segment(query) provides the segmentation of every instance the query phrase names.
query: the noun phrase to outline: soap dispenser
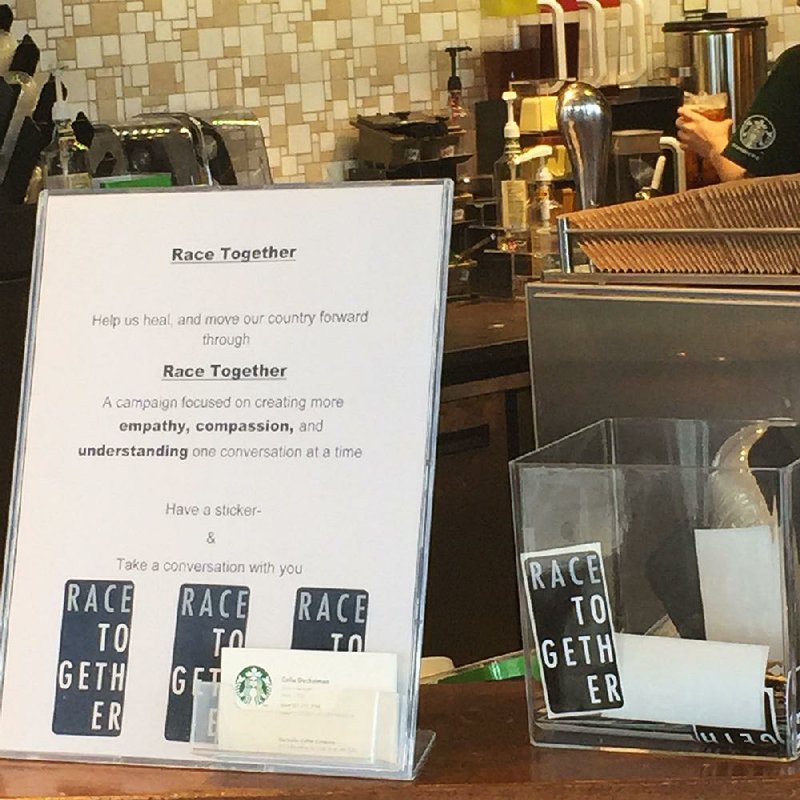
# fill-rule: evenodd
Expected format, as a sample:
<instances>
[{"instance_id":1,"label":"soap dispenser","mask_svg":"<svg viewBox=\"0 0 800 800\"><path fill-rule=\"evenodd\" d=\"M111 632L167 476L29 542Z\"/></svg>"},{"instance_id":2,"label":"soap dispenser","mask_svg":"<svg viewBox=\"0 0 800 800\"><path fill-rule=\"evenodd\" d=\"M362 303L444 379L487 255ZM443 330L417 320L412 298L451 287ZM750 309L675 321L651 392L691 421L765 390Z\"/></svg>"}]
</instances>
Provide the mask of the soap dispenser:
<instances>
[{"instance_id":1,"label":"soap dispenser","mask_svg":"<svg viewBox=\"0 0 800 800\"><path fill-rule=\"evenodd\" d=\"M38 96L38 89L34 76L39 63L39 49L29 35L25 35L16 49L7 73L0 81L0 182L4 179L9 162L16 146L17 139L25 119L34 112Z\"/></svg>"},{"instance_id":2,"label":"soap dispenser","mask_svg":"<svg viewBox=\"0 0 800 800\"><path fill-rule=\"evenodd\" d=\"M545 270L558 268L560 264L560 254L558 236L555 218L560 207L553 197L552 189L553 177L547 163L553 152L551 145L539 145L530 149L530 159L539 159L539 164L535 177L535 201L533 208L531 231L531 251L533 271L535 275L541 275Z\"/></svg>"},{"instance_id":3,"label":"soap dispenser","mask_svg":"<svg viewBox=\"0 0 800 800\"><path fill-rule=\"evenodd\" d=\"M518 168L524 164L535 160L539 162L534 181L535 190L534 201L529 203L530 213L530 247L533 275L541 275L544 270L557 267L560 262L558 237L555 219L559 205L553 198L552 193L553 177L546 162L553 155L553 147L544 143L524 150L514 161Z\"/></svg>"},{"instance_id":4,"label":"soap dispenser","mask_svg":"<svg viewBox=\"0 0 800 800\"><path fill-rule=\"evenodd\" d=\"M79 141L73 126L73 114L70 106L65 100L66 92L60 72L58 69L55 76L57 97L52 113L54 128L52 140L42 153L42 169L44 188L49 189L83 189L91 187L91 180L88 147Z\"/></svg>"},{"instance_id":5,"label":"soap dispenser","mask_svg":"<svg viewBox=\"0 0 800 800\"><path fill-rule=\"evenodd\" d=\"M14 54L17 48L17 42L14 36L10 32L14 17L10 6L6 4L0 4L0 77L4 76L8 71Z\"/></svg>"},{"instance_id":6,"label":"soap dispenser","mask_svg":"<svg viewBox=\"0 0 800 800\"><path fill-rule=\"evenodd\" d=\"M507 121L504 127L505 148L503 153L494 165L493 176L493 184L497 213L497 223L503 230L498 243L500 250L517 251L526 249L528 241L528 200L527 183L518 173L516 160L521 153L519 127L515 121L513 103L517 96L513 91L503 92L502 99L507 103Z\"/></svg>"}]
</instances>

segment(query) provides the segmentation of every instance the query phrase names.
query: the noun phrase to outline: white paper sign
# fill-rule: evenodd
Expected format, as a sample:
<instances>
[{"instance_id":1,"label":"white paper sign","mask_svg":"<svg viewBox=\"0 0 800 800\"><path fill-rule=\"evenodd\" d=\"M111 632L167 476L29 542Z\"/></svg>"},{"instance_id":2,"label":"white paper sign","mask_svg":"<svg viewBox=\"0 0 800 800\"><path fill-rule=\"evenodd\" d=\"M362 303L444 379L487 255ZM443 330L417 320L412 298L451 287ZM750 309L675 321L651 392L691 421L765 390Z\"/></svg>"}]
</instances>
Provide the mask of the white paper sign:
<instances>
[{"instance_id":1,"label":"white paper sign","mask_svg":"<svg viewBox=\"0 0 800 800\"><path fill-rule=\"evenodd\" d=\"M622 708L603 712L604 716L626 719L667 723L765 730L763 695L768 649L762 646L617 633L614 637L625 700Z\"/></svg>"},{"instance_id":2,"label":"white paper sign","mask_svg":"<svg viewBox=\"0 0 800 800\"><path fill-rule=\"evenodd\" d=\"M5 664L0 717L0 751L47 757L192 761L191 711L194 682L218 680L222 647L376 651L396 654L407 754L413 749L421 591L419 576L424 575L443 324L448 221L453 192L448 181L408 184L49 196L31 331L23 437L17 469L13 543L5 585Z\"/></svg>"},{"instance_id":3,"label":"white paper sign","mask_svg":"<svg viewBox=\"0 0 800 800\"><path fill-rule=\"evenodd\" d=\"M711 640L769 645L771 661L783 661L783 629L786 612L783 597L782 536L772 527L765 524L753 527L718 529L695 529L695 542L706 635Z\"/></svg>"}]
</instances>

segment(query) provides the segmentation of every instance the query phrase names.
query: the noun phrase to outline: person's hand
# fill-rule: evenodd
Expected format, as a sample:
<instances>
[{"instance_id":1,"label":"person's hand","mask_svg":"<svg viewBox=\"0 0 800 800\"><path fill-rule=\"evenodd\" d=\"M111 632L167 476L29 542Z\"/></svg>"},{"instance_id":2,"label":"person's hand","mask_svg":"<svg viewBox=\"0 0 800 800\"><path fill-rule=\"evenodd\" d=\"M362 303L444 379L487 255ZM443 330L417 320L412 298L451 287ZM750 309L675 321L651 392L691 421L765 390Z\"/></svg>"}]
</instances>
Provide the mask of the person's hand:
<instances>
[{"instance_id":1,"label":"person's hand","mask_svg":"<svg viewBox=\"0 0 800 800\"><path fill-rule=\"evenodd\" d=\"M721 121L710 120L687 106L683 106L678 109L679 116L676 123L678 130L677 137L684 146L703 158L710 158L721 155L729 143L733 121L729 119Z\"/></svg>"}]
</instances>

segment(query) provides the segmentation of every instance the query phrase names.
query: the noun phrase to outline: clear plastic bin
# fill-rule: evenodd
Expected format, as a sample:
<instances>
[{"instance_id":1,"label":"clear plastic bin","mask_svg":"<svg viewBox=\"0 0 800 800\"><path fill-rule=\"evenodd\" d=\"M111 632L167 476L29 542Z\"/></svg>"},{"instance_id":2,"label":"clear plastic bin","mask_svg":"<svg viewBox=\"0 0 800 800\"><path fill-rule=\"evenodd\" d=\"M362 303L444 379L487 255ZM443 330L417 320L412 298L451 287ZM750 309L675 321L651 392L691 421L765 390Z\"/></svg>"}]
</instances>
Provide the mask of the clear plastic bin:
<instances>
[{"instance_id":1,"label":"clear plastic bin","mask_svg":"<svg viewBox=\"0 0 800 800\"><path fill-rule=\"evenodd\" d=\"M798 643L798 551L794 508L800 500L800 427L793 423L608 418L511 462L511 469L526 665L530 737L534 745L613 748L791 759L798 757L797 647ZM537 661L542 679L534 678Z\"/></svg>"}]
</instances>

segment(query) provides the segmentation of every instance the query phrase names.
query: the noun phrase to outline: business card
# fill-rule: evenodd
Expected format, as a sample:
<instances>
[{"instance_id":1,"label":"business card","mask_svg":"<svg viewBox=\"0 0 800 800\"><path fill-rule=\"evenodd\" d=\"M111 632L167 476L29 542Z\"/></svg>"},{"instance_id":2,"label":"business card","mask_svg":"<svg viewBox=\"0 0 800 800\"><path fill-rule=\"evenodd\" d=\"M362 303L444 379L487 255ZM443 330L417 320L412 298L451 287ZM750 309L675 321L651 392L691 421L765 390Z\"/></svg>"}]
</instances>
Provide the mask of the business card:
<instances>
[{"instance_id":1,"label":"business card","mask_svg":"<svg viewBox=\"0 0 800 800\"><path fill-rule=\"evenodd\" d=\"M223 648L221 655L221 678L217 724L219 750L262 753L269 756L292 756L306 758L337 758L369 762L397 762L398 730L397 658L395 654L239 648Z\"/></svg>"}]
</instances>

